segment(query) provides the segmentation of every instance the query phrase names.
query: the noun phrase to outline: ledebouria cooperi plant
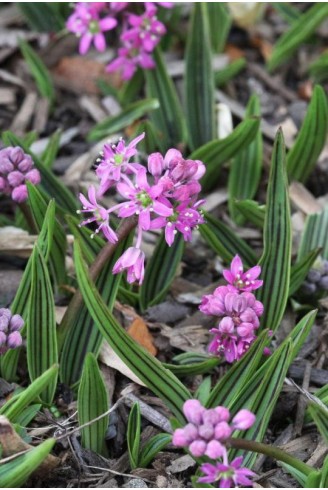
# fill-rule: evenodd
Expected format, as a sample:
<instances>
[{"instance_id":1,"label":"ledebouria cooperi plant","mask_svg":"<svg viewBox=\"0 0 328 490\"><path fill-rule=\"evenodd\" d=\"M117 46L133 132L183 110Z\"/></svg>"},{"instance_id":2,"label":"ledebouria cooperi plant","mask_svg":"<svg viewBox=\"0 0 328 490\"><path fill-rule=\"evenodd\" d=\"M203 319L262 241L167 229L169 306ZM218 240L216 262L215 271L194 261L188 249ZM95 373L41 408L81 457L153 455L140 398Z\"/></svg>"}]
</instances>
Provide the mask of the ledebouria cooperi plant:
<instances>
[{"instance_id":1,"label":"ledebouria cooperi plant","mask_svg":"<svg viewBox=\"0 0 328 490\"><path fill-rule=\"evenodd\" d=\"M24 325L24 321L21 316L17 314L13 315L9 309L5 308L0 308L0 355L6 353L9 349L13 349L18 347L22 345L22 339L20 331Z\"/></svg>"},{"instance_id":2,"label":"ledebouria cooperi plant","mask_svg":"<svg viewBox=\"0 0 328 490\"><path fill-rule=\"evenodd\" d=\"M113 270L114 274L127 270L127 279L129 283L137 281L141 284L144 276L144 262L145 256L141 249L142 235L143 231L165 229L165 239L169 247L173 244L176 234L180 233L186 241L190 241L192 237L192 230L204 221L200 209L204 201L197 199L201 188L199 180L205 173L205 166L201 161L197 160L184 159L180 151L176 149L169 149L163 157L160 153L154 153L148 156L147 168L137 161L129 161L138 154L136 146L144 137L144 132L127 145L122 139L117 145L105 145L100 157L96 173L100 181L98 192L92 185L88 190L88 199L81 193L80 198L84 208L77 213L89 213L93 215L81 222L81 226L94 222L98 223L94 233L102 232L109 242L114 243L118 240L117 234L110 224L111 214L116 213L119 218L127 218L133 216L137 219L137 236L136 243L125 251L115 264ZM109 208L105 207L98 203L98 199L110 188L115 188L119 195L121 202Z\"/></svg>"},{"instance_id":3,"label":"ledebouria cooperi plant","mask_svg":"<svg viewBox=\"0 0 328 490\"><path fill-rule=\"evenodd\" d=\"M24 153L21 147L8 147L0 150L0 193L11 196L14 201L21 203L27 199L28 193L26 184L27 180L33 184L38 184L41 179L39 171L34 167L34 163L30 155Z\"/></svg>"},{"instance_id":4,"label":"ledebouria cooperi plant","mask_svg":"<svg viewBox=\"0 0 328 490\"><path fill-rule=\"evenodd\" d=\"M230 363L241 358L249 348L256 338L256 331L259 327L260 323L259 318L263 313L263 304L257 300L252 291L257 289L262 286L264 281L257 279L261 272L260 266L255 266L244 273L241 259L237 255L232 261L230 270L224 270L223 275L229 284L225 286L220 286L214 290L213 294L205 295L202 299L200 309L204 314L218 317L219 320L216 327L210 330L214 337L210 344L208 349L210 353L220 356L224 356L226 361Z\"/></svg>"},{"instance_id":5,"label":"ledebouria cooperi plant","mask_svg":"<svg viewBox=\"0 0 328 490\"><path fill-rule=\"evenodd\" d=\"M198 400L190 399L185 402L183 406L183 411L188 423L185 427L174 430L172 441L174 446L187 448L194 457L201 457L206 456L211 459L214 463L204 463L200 469L206 475L200 478L198 482L209 483L217 483L219 487L226 488L234 487L238 485L252 486L252 481L248 478L254 476L253 472L246 468L241 468L243 457L235 458L229 465L227 451L227 447L229 444L229 440L235 430L247 430L255 423L255 415L248 410L242 409L231 419L230 411L226 407L220 406L213 409L205 409Z\"/></svg>"}]
</instances>

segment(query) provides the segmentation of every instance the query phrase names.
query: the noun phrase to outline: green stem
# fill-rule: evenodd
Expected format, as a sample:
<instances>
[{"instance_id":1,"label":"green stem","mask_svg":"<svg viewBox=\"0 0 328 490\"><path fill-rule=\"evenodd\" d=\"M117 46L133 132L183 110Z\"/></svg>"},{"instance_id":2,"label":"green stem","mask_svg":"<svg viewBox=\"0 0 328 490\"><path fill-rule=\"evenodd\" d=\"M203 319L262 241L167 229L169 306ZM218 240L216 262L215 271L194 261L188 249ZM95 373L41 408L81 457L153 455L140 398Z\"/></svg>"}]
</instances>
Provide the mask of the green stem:
<instances>
[{"instance_id":1,"label":"green stem","mask_svg":"<svg viewBox=\"0 0 328 490\"><path fill-rule=\"evenodd\" d=\"M30 229L30 230L33 234L37 235L39 234L39 230L38 230L33 217L31 210L29 206L26 202L22 202L18 204L20 209L22 212Z\"/></svg>"},{"instance_id":2,"label":"green stem","mask_svg":"<svg viewBox=\"0 0 328 490\"><path fill-rule=\"evenodd\" d=\"M95 259L89 270L89 273L92 280L95 280L98 276L106 263L112 256L120 242L126 238L136 225L137 221L135 215L122 221L117 231L118 241L114 243L107 242ZM71 326L77 312L83 304L83 298L79 290L77 289L70 302L63 318L57 330L58 346L60 350L68 330Z\"/></svg>"},{"instance_id":3,"label":"green stem","mask_svg":"<svg viewBox=\"0 0 328 490\"><path fill-rule=\"evenodd\" d=\"M240 449L258 453L263 454L277 460L285 463L293 467L304 474L308 476L314 469L313 468L275 446L265 444L253 441L236 438L230 438L228 442L230 447L237 449Z\"/></svg>"}]
</instances>

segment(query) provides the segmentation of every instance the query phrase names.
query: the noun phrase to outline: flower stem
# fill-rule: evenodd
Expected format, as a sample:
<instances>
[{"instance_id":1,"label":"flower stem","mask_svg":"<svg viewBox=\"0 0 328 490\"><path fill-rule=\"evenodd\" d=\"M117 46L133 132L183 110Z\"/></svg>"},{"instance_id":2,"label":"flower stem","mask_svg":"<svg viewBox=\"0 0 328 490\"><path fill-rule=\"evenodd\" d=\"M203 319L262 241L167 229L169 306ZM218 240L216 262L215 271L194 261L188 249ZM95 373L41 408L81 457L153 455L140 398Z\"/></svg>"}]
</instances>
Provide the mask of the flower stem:
<instances>
[{"instance_id":1,"label":"flower stem","mask_svg":"<svg viewBox=\"0 0 328 490\"><path fill-rule=\"evenodd\" d=\"M18 204L20 209L24 216L26 220L28 226L30 230L33 234L38 235L39 231L36 226L32 213L30 208L26 202L22 202Z\"/></svg>"},{"instance_id":2,"label":"flower stem","mask_svg":"<svg viewBox=\"0 0 328 490\"><path fill-rule=\"evenodd\" d=\"M121 223L117 230L118 241L114 243L107 242L95 259L89 270L90 277L93 281L96 279L106 263L112 256L120 242L125 239L137 224L137 220L135 216L124 219ZM76 290L71 300L60 324L57 331L59 351L63 343L68 330L72 327L72 323L77 312L83 304L83 298L79 290Z\"/></svg>"},{"instance_id":3,"label":"flower stem","mask_svg":"<svg viewBox=\"0 0 328 490\"><path fill-rule=\"evenodd\" d=\"M236 438L230 438L228 442L230 447L237 449L240 449L258 453L263 454L277 460L285 463L293 467L307 476L315 469L313 468L287 453L277 447L253 441Z\"/></svg>"}]
</instances>

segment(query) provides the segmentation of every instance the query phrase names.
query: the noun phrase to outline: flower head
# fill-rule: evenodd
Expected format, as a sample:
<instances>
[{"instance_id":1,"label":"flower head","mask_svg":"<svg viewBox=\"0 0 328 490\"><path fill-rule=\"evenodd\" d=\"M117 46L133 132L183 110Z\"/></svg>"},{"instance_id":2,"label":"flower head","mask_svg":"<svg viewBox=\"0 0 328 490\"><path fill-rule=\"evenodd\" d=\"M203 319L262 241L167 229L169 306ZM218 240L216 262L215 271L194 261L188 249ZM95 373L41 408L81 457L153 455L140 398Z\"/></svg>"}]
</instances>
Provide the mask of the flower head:
<instances>
[{"instance_id":1,"label":"flower head","mask_svg":"<svg viewBox=\"0 0 328 490\"><path fill-rule=\"evenodd\" d=\"M13 315L9 309L5 308L0 308L0 355L6 353L9 349L13 349L19 347L22 343L22 338L20 332L24 325L24 321L21 316L17 314Z\"/></svg>"},{"instance_id":2,"label":"flower head","mask_svg":"<svg viewBox=\"0 0 328 490\"><path fill-rule=\"evenodd\" d=\"M197 480L201 483L210 483L208 484L218 483L220 488L235 488L239 486L252 487L254 483L249 479L256 474L247 468L242 468L243 457L237 457L229 464L228 462L224 463L219 462L215 464L207 463L203 464L200 469L205 475Z\"/></svg>"},{"instance_id":3,"label":"flower head","mask_svg":"<svg viewBox=\"0 0 328 490\"><path fill-rule=\"evenodd\" d=\"M261 267L257 265L258 266L253 267L245 272L243 272L243 265L240 258L237 254L231 262L230 270L224 270L223 275L227 282L233 286L240 291L250 291L255 290L262 286L263 281L257 279L261 272Z\"/></svg>"},{"instance_id":4,"label":"flower head","mask_svg":"<svg viewBox=\"0 0 328 490\"><path fill-rule=\"evenodd\" d=\"M0 150L0 193L11 195L12 199L17 202L23 202L28 198L28 193L26 184L27 180L33 184L38 184L41 179L39 171L35 168L31 156L25 153L21 147L8 147Z\"/></svg>"},{"instance_id":5,"label":"flower head","mask_svg":"<svg viewBox=\"0 0 328 490\"><path fill-rule=\"evenodd\" d=\"M161 37L166 33L166 29L163 23L158 20L156 16L157 8L153 3L145 3L145 11L143 15L128 14L127 21L130 27L122 34L121 39L124 42L130 42L133 44L139 44L145 52L152 52L160 41Z\"/></svg>"}]
</instances>

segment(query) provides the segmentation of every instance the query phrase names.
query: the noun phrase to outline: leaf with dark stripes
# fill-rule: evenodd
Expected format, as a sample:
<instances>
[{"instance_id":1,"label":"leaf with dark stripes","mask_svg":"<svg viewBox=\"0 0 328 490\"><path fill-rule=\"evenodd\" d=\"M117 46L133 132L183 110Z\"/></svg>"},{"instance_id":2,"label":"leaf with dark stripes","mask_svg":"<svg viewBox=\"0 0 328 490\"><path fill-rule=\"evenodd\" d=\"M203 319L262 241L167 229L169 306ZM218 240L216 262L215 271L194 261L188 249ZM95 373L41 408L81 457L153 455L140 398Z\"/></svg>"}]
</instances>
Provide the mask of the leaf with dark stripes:
<instances>
[{"instance_id":1,"label":"leaf with dark stripes","mask_svg":"<svg viewBox=\"0 0 328 490\"><path fill-rule=\"evenodd\" d=\"M109 404L107 390L96 359L92 353L88 353L85 360L78 393L78 420L80 426L89 423L91 424L81 429L82 446L104 456L108 455L107 454L105 443L105 435L109 421L109 414L96 421L91 422L109 410Z\"/></svg>"},{"instance_id":2,"label":"leaf with dark stripes","mask_svg":"<svg viewBox=\"0 0 328 490\"><path fill-rule=\"evenodd\" d=\"M266 328L275 331L279 325L284 313L288 298L290 278L292 238L288 186L285 163L285 149L282 132L278 131L275 141L271 163L267 194L266 214L264 228L264 247L262 256L260 262L262 268L261 277L263 280L263 285L257 292L257 298L264 304L264 312L261 318L261 325Z\"/></svg>"},{"instance_id":3,"label":"leaf with dark stripes","mask_svg":"<svg viewBox=\"0 0 328 490\"><path fill-rule=\"evenodd\" d=\"M315 249L321 247L321 254L324 259L328 259L328 206L326 206L322 212L308 215L306 219L304 229L302 234L301 241L298 252L298 260L304 259L306 255Z\"/></svg>"},{"instance_id":4,"label":"leaf with dark stripes","mask_svg":"<svg viewBox=\"0 0 328 490\"><path fill-rule=\"evenodd\" d=\"M128 451L131 469L136 469L139 465L140 448L141 426L141 420L140 407L137 401L132 407L129 416L128 420L127 433L127 441Z\"/></svg>"},{"instance_id":5,"label":"leaf with dark stripes","mask_svg":"<svg viewBox=\"0 0 328 490\"><path fill-rule=\"evenodd\" d=\"M258 260L253 250L246 242L230 229L227 225L211 216L209 213L204 212L205 222L206 223L199 226L200 233L204 239L221 258L227 262L230 262L237 253L244 262L247 265L251 267L255 265L258 261Z\"/></svg>"},{"instance_id":6,"label":"leaf with dark stripes","mask_svg":"<svg viewBox=\"0 0 328 490\"><path fill-rule=\"evenodd\" d=\"M252 223L259 228L263 230L265 215L265 205L259 205L256 201L250 200L244 200L240 201L236 201L235 206L238 210L244 217L248 221Z\"/></svg>"},{"instance_id":7,"label":"leaf with dark stripes","mask_svg":"<svg viewBox=\"0 0 328 490\"><path fill-rule=\"evenodd\" d=\"M28 370L31 381L35 380L45 372L49 367L58 362L57 340L56 331L55 307L49 274L46 263L39 249L35 246L32 256L32 275L29 306L29 310L27 324L27 356ZM57 379L55 378L40 395L42 400L48 404L52 403L56 388Z\"/></svg>"},{"instance_id":8,"label":"leaf with dark stripes","mask_svg":"<svg viewBox=\"0 0 328 490\"><path fill-rule=\"evenodd\" d=\"M220 172L222 165L238 154L242 150L246 148L254 139L257 135L260 122L259 119L247 119L240 123L229 136L220 140L216 139L207 143L193 151L189 158L203 161L206 166L206 172L201 181L203 191L207 191L214 187L218 182Z\"/></svg>"},{"instance_id":9,"label":"leaf with dark stripes","mask_svg":"<svg viewBox=\"0 0 328 490\"><path fill-rule=\"evenodd\" d=\"M328 126L328 106L326 93L321 86L317 85L314 89L312 98L310 103L303 123L296 140L287 156L287 170L290 180L298 180L302 182L306 181L312 172L323 149L327 140Z\"/></svg>"},{"instance_id":10,"label":"leaf with dark stripes","mask_svg":"<svg viewBox=\"0 0 328 490\"><path fill-rule=\"evenodd\" d=\"M207 2L202 2L193 4L193 10L185 57L186 61L185 82L185 92L186 118L189 135L189 146L193 150L206 143L214 139L216 135L215 120L214 79L214 74L212 68L212 57L207 7Z\"/></svg>"},{"instance_id":11,"label":"leaf with dark stripes","mask_svg":"<svg viewBox=\"0 0 328 490\"><path fill-rule=\"evenodd\" d=\"M140 303L142 310L146 310L150 306L157 304L164 298L173 280L182 257L184 249L184 241L183 237L179 232L170 248L166 242L163 233L159 240L152 256L147 263L144 280L140 290Z\"/></svg>"},{"instance_id":12,"label":"leaf with dark stripes","mask_svg":"<svg viewBox=\"0 0 328 490\"><path fill-rule=\"evenodd\" d=\"M225 3L217 2L208 2L207 4L208 16L210 28L210 32L211 44L214 52L219 53L223 52L230 29L232 22L232 18L228 9Z\"/></svg>"},{"instance_id":13,"label":"leaf with dark stripes","mask_svg":"<svg viewBox=\"0 0 328 490\"><path fill-rule=\"evenodd\" d=\"M165 152L170 147L175 147L185 141L186 137L186 129L184 117L173 81L168 74L160 49L157 47L153 54L153 57L157 67L153 70L145 70L146 84L146 92L149 97L155 98L159 101L160 105L159 109L152 111L150 115L150 119L160 134L157 142Z\"/></svg>"},{"instance_id":14,"label":"leaf with dark stripes","mask_svg":"<svg viewBox=\"0 0 328 490\"><path fill-rule=\"evenodd\" d=\"M171 434L161 433L149 439L142 449L141 453L139 457L139 468L146 468L158 453L161 451L171 442L172 438Z\"/></svg>"},{"instance_id":15,"label":"leaf with dark stripes","mask_svg":"<svg viewBox=\"0 0 328 490\"><path fill-rule=\"evenodd\" d=\"M312 402L309 405L308 409L309 413L316 425L320 433L324 439L327 445L328 443L328 408L323 406L323 405Z\"/></svg>"},{"instance_id":16,"label":"leaf with dark stripes","mask_svg":"<svg viewBox=\"0 0 328 490\"><path fill-rule=\"evenodd\" d=\"M289 290L289 296L291 296L298 290L305 280L308 273L316 259L319 255L321 251L321 248L318 248L308 253L300 260L295 263L291 268L291 272Z\"/></svg>"},{"instance_id":17,"label":"leaf with dark stripes","mask_svg":"<svg viewBox=\"0 0 328 490\"><path fill-rule=\"evenodd\" d=\"M184 385L168 370L163 367L161 363L133 340L118 323L105 304L95 286L88 276L85 264L83 262L81 254L81 250L77 242L74 244L74 253L77 276L80 289L88 309L101 333L116 353L121 359L145 384L152 391L167 404L175 416L182 422L185 420L183 415L182 408L184 402L192 396Z\"/></svg>"},{"instance_id":18,"label":"leaf with dark stripes","mask_svg":"<svg viewBox=\"0 0 328 490\"><path fill-rule=\"evenodd\" d=\"M236 200L247 199L252 199L255 195L257 191L262 171L263 149L262 135L259 128L256 136L252 142L233 159L229 172L228 187L228 201L229 211L232 218L237 224L242 225L245 219L236 206ZM246 118L252 116L261 117L260 101L257 95L253 95L249 101L246 110Z\"/></svg>"}]
</instances>

